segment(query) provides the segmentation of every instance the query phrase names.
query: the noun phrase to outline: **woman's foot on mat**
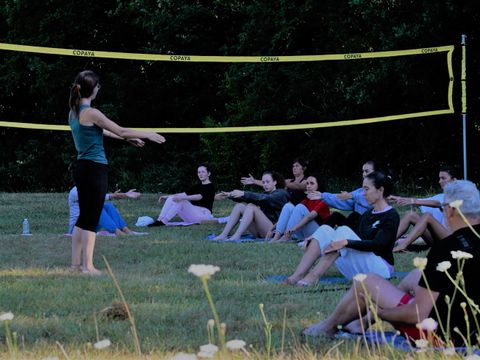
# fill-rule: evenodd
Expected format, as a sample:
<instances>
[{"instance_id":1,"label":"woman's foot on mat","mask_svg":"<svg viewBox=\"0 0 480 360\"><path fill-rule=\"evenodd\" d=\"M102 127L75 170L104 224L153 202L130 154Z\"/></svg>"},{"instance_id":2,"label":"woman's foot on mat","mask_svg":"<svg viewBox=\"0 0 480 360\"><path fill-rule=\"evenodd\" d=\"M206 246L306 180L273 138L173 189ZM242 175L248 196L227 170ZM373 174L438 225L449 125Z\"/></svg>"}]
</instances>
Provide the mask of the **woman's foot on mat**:
<instances>
[{"instance_id":1,"label":"woman's foot on mat","mask_svg":"<svg viewBox=\"0 0 480 360\"><path fill-rule=\"evenodd\" d=\"M161 222L163 221L155 220L154 222L146 226L150 227L165 226L165 223Z\"/></svg>"},{"instance_id":2,"label":"woman's foot on mat","mask_svg":"<svg viewBox=\"0 0 480 360\"><path fill-rule=\"evenodd\" d=\"M69 271L73 273L80 273L82 272L82 268L81 265L72 265L69 267Z\"/></svg>"},{"instance_id":3,"label":"woman's foot on mat","mask_svg":"<svg viewBox=\"0 0 480 360\"><path fill-rule=\"evenodd\" d=\"M99 276L102 275L102 272L99 270L95 268L87 269L88 268L83 268L82 270L82 274L87 275L95 276Z\"/></svg>"}]
</instances>

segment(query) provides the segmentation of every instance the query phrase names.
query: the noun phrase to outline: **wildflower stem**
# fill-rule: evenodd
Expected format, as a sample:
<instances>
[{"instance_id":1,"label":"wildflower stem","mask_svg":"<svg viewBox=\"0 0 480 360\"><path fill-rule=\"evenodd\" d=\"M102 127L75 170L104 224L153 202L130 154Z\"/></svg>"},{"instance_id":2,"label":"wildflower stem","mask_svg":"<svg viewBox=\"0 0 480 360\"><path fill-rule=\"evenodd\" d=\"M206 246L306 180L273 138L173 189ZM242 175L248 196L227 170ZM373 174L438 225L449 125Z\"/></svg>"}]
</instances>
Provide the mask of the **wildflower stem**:
<instances>
[{"instance_id":1,"label":"wildflower stem","mask_svg":"<svg viewBox=\"0 0 480 360\"><path fill-rule=\"evenodd\" d=\"M208 286L208 281L207 277L203 276L199 276L202 283L205 292L213 315L219 338L220 349L223 351L225 348L225 335L220 326L220 320L217 312L210 292Z\"/></svg>"}]
</instances>

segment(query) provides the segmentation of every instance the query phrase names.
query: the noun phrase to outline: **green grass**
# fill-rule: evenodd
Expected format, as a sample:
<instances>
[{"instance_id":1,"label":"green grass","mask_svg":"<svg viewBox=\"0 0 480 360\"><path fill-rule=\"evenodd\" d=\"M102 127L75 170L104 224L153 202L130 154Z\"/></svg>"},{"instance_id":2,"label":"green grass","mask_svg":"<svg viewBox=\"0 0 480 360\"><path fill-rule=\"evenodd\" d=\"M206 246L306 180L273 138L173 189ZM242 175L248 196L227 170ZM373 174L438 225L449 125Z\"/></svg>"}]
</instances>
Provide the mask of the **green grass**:
<instances>
[{"instance_id":1,"label":"green grass","mask_svg":"<svg viewBox=\"0 0 480 360\"><path fill-rule=\"evenodd\" d=\"M302 251L294 244L217 244L202 240L209 233L221 231L223 225L199 225L187 227L135 228L134 224L138 216L147 215L154 217L159 211L156 195L146 194L137 200L122 200L114 202L132 229L149 232L149 236L98 237L95 253L95 265L105 271L102 255L108 260L132 310L143 353L164 354L181 351L196 352L199 346L208 342L206 325L212 314L199 280L187 271L190 264L212 264L220 267L221 271L213 276L209 284L221 321L227 324L227 339L242 339L259 351L264 351L264 329L258 305L263 302L268 320L273 324L273 346L276 352L280 351L283 316L286 308L287 324L285 343L285 350L298 349L299 332L307 325L320 320L330 313L345 291L346 285L328 285L305 289L266 283L262 280L269 275L291 274L302 255ZM114 353L120 357L135 353L129 323L125 320L113 320L99 315L99 311L120 299L111 279L107 274L97 278L72 274L67 271L70 261L70 238L62 236L68 225L67 194L23 194L0 193L0 313L10 311L15 315L10 328L17 333L20 348L24 358L39 358L53 352L61 357L58 341L72 358L86 351L93 351L87 344L97 342L95 320L98 327L99 339L107 338L112 341ZM413 254L395 255L396 271L406 271L411 269ZM227 200L215 203L215 216L227 216L233 204ZM29 217L32 237L20 236L22 220ZM0 354L7 354L4 325L0 324ZM323 354L334 345L330 342L321 341L315 344L315 350ZM326 276L341 276L334 268Z\"/></svg>"}]
</instances>

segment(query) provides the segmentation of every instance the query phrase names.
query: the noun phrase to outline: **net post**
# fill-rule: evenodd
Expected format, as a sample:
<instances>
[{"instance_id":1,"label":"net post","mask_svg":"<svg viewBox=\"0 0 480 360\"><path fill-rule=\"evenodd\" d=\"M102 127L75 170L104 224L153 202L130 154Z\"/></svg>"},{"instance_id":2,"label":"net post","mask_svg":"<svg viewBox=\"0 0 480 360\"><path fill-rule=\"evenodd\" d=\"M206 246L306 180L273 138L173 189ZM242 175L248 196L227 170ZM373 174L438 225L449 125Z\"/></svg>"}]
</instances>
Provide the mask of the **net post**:
<instances>
[{"instance_id":1,"label":"net post","mask_svg":"<svg viewBox=\"0 0 480 360\"><path fill-rule=\"evenodd\" d=\"M464 179L467 179L467 147L466 143L467 139L466 117L467 109L466 81L466 42L467 36L464 34L462 34L461 37L462 54L461 71L461 80L462 96L461 100L462 104L463 142L463 173Z\"/></svg>"}]
</instances>

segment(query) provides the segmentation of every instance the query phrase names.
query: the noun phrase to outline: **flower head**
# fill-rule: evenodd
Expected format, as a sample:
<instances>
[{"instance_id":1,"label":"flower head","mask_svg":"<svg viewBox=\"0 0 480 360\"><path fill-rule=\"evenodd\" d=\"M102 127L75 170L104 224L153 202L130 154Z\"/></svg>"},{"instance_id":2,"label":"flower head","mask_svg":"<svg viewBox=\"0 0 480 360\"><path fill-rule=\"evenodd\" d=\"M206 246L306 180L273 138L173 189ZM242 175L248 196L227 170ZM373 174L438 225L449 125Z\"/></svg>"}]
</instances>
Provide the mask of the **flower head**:
<instances>
[{"instance_id":1,"label":"flower head","mask_svg":"<svg viewBox=\"0 0 480 360\"><path fill-rule=\"evenodd\" d=\"M417 257L416 256L413 260L413 265L417 268L422 271L424 270L427 264L427 258Z\"/></svg>"},{"instance_id":2,"label":"flower head","mask_svg":"<svg viewBox=\"0 0 480 360\"><path fill-rule=\"evenodd\" d=\"M6 313L2 313L0 316L0 321L11 321L14 317L13 313L12 312L8 312Z\"/></svg>"},{"instance_id":3,"label":"flower head","mask_svg":"<svg viewBox=\"0 0 480 360\"><path fill-rule=\"evenodd\" d=\"M449 203L450 208L451 207L458 209L462 206L463 202L463 200L456 200Z\"/></svg>"},{"instance_id":4,"label":"flower head","mask_svg":"<svg viewBox=\"0 0 480 360\"><path fill-rule=\"evenodd\" d=\"M207 326L210 327L214 327L215 323L214 319L209 319L207 323Z\"/></svg>"},{"instance_id":5,"label":"flower head","mask_svg":"<svg viewBox=\"0 0 480 360\"><path fill-rule=\"evenodd\" d=\"M203 358L213 358L216 352L218 352L219 348L215 345L211 344L208 344L200 346L200 352L197 353L197 356Z\"/></svg>"},{"instance_id":6,"label":"flower head","mask_svg":"<svg viewBox=\"0 0 480 360\"><path fill-rule=\"evenodd\" d=\"M236 340L231 340L226 343L226 348L230 350L238 350L242 349L246 346L246 342L242 340L240 340L234 339Z\"/></svg>"},{"instance_id":7,"label":"flower head","mask_svg":"<svg viewBox=\"0 0 480 360\"><path fill-rule=\"evenodd\" d=\"M473 255L469 253L465 252L458 250L460 251L452 251L450 252L452 256L453 259L469 259L473 258Z\"/></svg>"},{"instance_id":8,"label":"flower head","mask_svg":"<svg viewBox=\"0 0 480 360\"><path fill-rule=\"evenodd\" d=\"M360 274L356 274L353 278L355 280L359 282L363 282L367 277L367 275L362 273L358 273Z\"/></svg>"},{"instance_id":9,"label":"flower head","mask_svg":"<svg viewBox=\"0 0 480 360\"><path fill-rule=\"evenodd\" d=\"M111 346L111 344L110 340L106 339L99 341L94 344L94 348L99 350L107 348Z\"/></svg>"},{"instance_id":10,"label":"flower head","mask_svg":"<svg viewBox=\"0 0 480 360\"><path fill-rule=\"evenodd\" d=\"M417 339L419 340L415 340L415 346L420 349L424 349L424 348L428 347L429 342L427 341L429 340L423 339Z\"/></svg>"},{"instance_id":11,"label":"flower head","mask_svg":"<svg viewBox=\"0 0 480 360\"><path fill-rule=\"evenodd\" d=\"M214 274L219 271L220 271L220 268L216 266L211 265L197 264L199 265L193 264L189 266L188 272L189 272L198 277L208 279Z\"/></svg>"},{"instance_id":12,"label":"flower head","mask_svg":"<svg viewBox=\"0 0 480 360\"><path fill-rule=\"evenodd\" d=\"M437 328L438 324L434 319L430 318L427 318L423 320L418 324L417 325L418 328L425 331L435 331Z\"/></svg>"},{"instance_id":13,"label":"flower head","mask_svg":"<svg viewBox=\"0 0 480 360\"><path fill-rule=\"evenodd\" d=\"M437 264L436 270L441 272L445 272L451 267L451 263L448 261L444 261Z\"/></svg>"}]
</instances>

